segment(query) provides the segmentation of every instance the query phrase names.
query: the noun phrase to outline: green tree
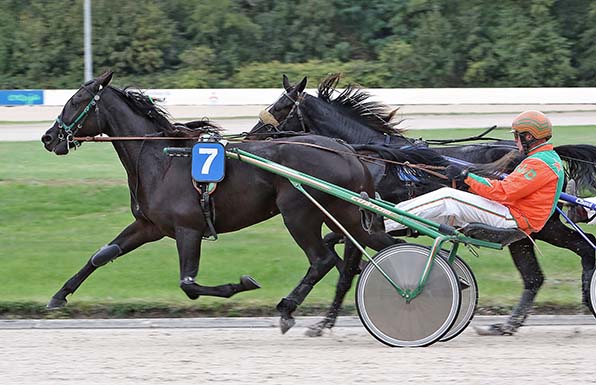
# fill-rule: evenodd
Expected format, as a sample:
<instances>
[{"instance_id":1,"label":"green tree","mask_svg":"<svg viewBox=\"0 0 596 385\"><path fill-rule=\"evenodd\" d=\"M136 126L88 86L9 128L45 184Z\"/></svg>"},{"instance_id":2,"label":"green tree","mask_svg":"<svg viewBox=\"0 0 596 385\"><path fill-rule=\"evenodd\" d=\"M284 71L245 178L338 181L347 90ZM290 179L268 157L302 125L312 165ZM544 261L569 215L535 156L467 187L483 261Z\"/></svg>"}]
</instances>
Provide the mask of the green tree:
<instances>
[{"instance_id":1,"label":"green tree","mask_svg":"<svg viewBox=\"0 0 596 385\"><path fill-rule=\"evenodd\" d=\"M263 37L258 49L261 55L260 61L277 60L283 62L301 62L328 57L337 43L340 43L332 31L332 20L334 19L336 10L331 2L324 0L299 0L297 1L279 1L274 3L269 10L260 14L255 18L255 22L259 24L263 32Z\"/></svg>"},{"instance_id":2,"label":"green tree","mask_svg":"<svg viewBox=\"0 0 596 385\"><path fill-rule=\"evenodd\" d=\"M12 65L13 59L13 50L15 39L15 34L18 25L15 16L19 11L17 6L21 2L14 0L12 1L6 1L3 5L3 12L0 13L0 88L13 88L19 85L14 80Z\"/></svg>"},{"instance_id":3,"label":"green tree","mask_svg":"<svg viewBox=\"0 0 596 385\"><path fill-rule=\"evenodd\" d=\"M487 85L502 87L529 87L562 86L569 85L576 74L574 69L571 65L571 58L570 45L566 39L560 35L557 22L551 14L553 0L534 0L529 2L519 3L512 1L500 4L502 8L498 12L497 25L489 30L488 39L489 44L483 45L481 50L486 59L472 63L466 73L466 81L473 85L483 82Z\"/></svg>"},{"instance_id":4,"label":"green tree","mask_svg":"<svg viewBox=\"0 0 596 385\"><path fill-rule=\"evenodd\" d=\"M439 5L434 5L432 8L424 11L416 11L414 30L403 38L395 38L387 42L384 47L380 50L379 59L385 66L388 85L395 87L443 87L457 85L457 79L454 80L456 55L455 47L454 30L448 18L444 17ZM427 4L423 1L420 6ZM394 18L393 23L398 19Z\"/></svg>"},{"instance_id":5,"label":"green tree","mask_svg":"<svg viewBox=\"0 0 596 385\"><path fill-rule=\"evenodd\" d=\"M217 83L220 79L211 74L210 70L213 66L216 56L211 48L203 46L196 46L186 50L179 55L181 62L181 69L176 72L174 78L171 83L171 88L203 88L216 87Z\"/></svg>"},{"instance_id":6,"label":"green tree","mask_svg":"<svg viewBox=\"0 0 596 385\"><path fill-rule=\"evenodd\" d=\"M247 62L256 60L260 57L260 53L254 49L256 40L260 39L261 35L260 27L251 21L247 16L242 13L238 3L228 0L204 0L196 2L187 26L187 32L195 45L210 47L216 55L214 63L214 72L219 72L226 75L231 75L236 68Z\"/></svg>"},{"instance_id":7,"label":"green tree","mask_svg":"<svg viewBox=\"0 0 596 385\"><path fill-rule=\"evenodd\" d=\"M97 0L93 3L94 21L94 31L93 35L94 47L94 59L97 69L110 68L116 71L120 76L153 74L157 71L163 70L167 68L165 59L171 49L174 29L166 14L153 2L122 2L115 0ZM118 8L118 12L113 11Z\"/></svg>"},{"instance_id":8,"label":"green tree","mask_svg":"<svg viewBox=\"0 0 596 385\"><path fill-rule=\"evenodd\" d=\"M328 18L332 28L334 46L330 53L334 58L344 61L353 60L376 60L378 49L391 34L390 21L394 12L396 2L392 0L380 0L372 2L368 0L333 0L334 13L333 17Z\"/></svg>"},{"instance_id":9,"label":"green tree","mask_svg":"<svg viewBox=\"0 0 596 385\"><path fill-rule=\"evenodd\" d=\"M92 4L94 69L97 74L107 67L115 70L118 82L149 87L216 87L277 86L282 71L295 71L297 77L312 71L319 79L330 72L343 72L346 78L369 87L528 86L594 85L596 76L596 27L596 5L590 0L530 0L524 1L452 0L239 0L94 0ZM0 0L0 88L77 87L83 75L83 0Z\"/></svg>"},{"instance_id":10,"label":"green tree","mask_svg":"<svg viewBox=\"0 0 596 385\"><path fill-rule=\"evenodd\" d=\"M14 74L22 77L22 87L42 88L47 87L75 87L82 81L83 73L82 1L74 0L58 2L37 1L32 1L19 14L15 15L17 22L17 29L14 34L15 41L12 46L12 58L11 69Z\"/></svg>"},{"instance_id":11,"label":"green tree","mask_svg":"<svg viewBox=\"0 0 596 385\"><path fill-rule=\"evenodd\" d=\"M578 48L577 61L580 85L593 87L596 86L596 14L596 3L592 3L586 16L586 25L589 27L581 33L577 46Z\"/></svg>"}]
</instances>

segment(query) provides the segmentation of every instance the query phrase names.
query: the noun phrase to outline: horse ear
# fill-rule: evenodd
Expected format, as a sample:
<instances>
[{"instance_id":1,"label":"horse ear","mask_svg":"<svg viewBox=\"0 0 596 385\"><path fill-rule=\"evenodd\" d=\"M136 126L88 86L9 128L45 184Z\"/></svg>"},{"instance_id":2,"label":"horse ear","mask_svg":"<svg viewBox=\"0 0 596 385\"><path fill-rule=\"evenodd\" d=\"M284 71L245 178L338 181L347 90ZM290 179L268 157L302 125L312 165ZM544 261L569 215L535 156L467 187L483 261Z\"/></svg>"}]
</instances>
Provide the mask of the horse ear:
<instances>
[{"instance_id":1,"label":"horse ear","mask_svg":"<svg viewBox=\"0 0 596 385\"><path fill-rule=\"evenodd\" d=\"M284 73L282 76L282 83L285 90L289 92L290 91L292 87L287 76Z\"/></svg>"},{"instance_id":2,"label":"horse ear","mask_svg":"<svg viewBox=\"0 0 596 385\"><path fill-rule=\"evenodd\" d=\"M296 87L297 92L299 93L303 92L306 87L307 81L307 77L305 76L302 80Z\"/></svg>"},{"instance_id":3,"label":"horse ear","mask_svg":"<svg viewBox=\"0 0 596 385\"><path fill-rule=\"evenodd\" d=\"M111 81L113 75L113 71L109 70L106 70L105 72L96 78L95 83L95 87L98 89L107 87Z\"/></svg>"}]
</instances>

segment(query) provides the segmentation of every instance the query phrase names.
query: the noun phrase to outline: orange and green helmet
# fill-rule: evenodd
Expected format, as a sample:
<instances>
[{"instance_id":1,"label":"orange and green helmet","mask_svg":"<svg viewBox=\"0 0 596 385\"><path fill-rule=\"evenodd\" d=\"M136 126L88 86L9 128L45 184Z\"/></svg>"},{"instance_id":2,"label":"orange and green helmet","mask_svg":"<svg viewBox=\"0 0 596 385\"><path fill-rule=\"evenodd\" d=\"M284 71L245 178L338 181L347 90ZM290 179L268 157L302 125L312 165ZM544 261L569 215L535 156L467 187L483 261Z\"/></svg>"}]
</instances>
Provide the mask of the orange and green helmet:
<instances>
[{"instance_id":1,"label":"orange and green helmet","mask_svg":"<svg viewBox=\"0 0 596 385\"><path fill-rule=\"evenodd\" d=\"M545 116L542 112L531 110L520 113L514 120L512 124L512 131L520 133L527 132L537 139L547 139L552 137L552 124L548 117Z\"/></svg>"}]
</instances>

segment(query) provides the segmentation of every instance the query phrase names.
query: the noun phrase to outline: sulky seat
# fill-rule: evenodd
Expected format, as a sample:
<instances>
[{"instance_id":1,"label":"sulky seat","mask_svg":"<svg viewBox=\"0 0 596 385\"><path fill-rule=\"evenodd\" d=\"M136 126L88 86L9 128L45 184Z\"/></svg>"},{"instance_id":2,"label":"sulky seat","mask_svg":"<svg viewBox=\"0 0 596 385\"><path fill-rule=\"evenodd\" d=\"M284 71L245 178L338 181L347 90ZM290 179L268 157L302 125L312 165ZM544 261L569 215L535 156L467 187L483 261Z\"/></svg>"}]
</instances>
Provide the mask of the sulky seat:
<instances>
[{"instance_id":1,"label":"sulky seat","mask_svg":"<svg viewBox=\"0 0 596 385\"><path fill-rule=\"evenodd\" d=\"M502 228L495 227L480 223L470 223L461 229L462 233L469 237L483 240L496 243L500 243L501 245L506 246L525 237L525 233L518 229Z\"/></svg>"}]
</instances>

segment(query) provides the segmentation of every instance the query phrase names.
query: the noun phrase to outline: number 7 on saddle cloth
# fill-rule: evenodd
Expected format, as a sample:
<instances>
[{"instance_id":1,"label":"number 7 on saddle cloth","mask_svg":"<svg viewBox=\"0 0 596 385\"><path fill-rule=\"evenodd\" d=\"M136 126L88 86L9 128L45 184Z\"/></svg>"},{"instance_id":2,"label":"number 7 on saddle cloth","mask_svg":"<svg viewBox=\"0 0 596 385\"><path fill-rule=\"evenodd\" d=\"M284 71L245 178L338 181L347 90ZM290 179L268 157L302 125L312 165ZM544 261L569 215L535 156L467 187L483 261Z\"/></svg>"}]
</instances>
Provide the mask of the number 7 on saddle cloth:
<instances>
[{"instance_id":1,"label":"number 7 on saddle cloth","mask_svg":"<svg viewBox=\"0 0 596 385\"><path fill-rule=\"evenodd\" d=\"M192 147L192 160L191 173L192 177L195 181L203 183L216 182L220 182L225 177L225 148L221 143L213 142L199 142Z\"/></svg>"}]
</instances>

